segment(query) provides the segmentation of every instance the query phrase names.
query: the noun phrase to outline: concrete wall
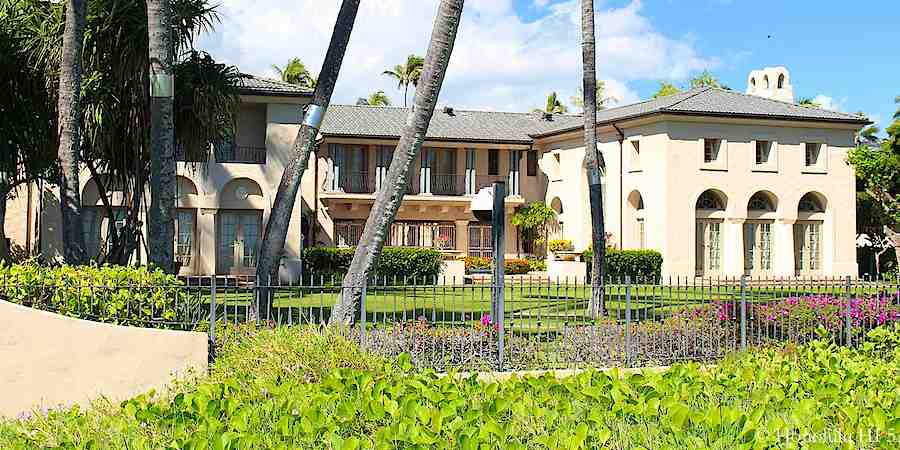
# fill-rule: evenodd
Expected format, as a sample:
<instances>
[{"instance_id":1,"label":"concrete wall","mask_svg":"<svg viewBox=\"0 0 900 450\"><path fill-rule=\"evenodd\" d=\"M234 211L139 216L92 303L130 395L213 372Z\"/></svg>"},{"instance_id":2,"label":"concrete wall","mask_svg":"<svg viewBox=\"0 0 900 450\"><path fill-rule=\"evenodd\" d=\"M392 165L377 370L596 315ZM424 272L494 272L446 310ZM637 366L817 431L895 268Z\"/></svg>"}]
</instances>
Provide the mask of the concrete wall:
<instances>
[{"instance_id":1,"label":"concrete wall","mask_svg":"<svg viewBox=\"0 0 900 450\"><path fill-rule=\"evenodd\" d=\"M37 408L55 408L61 406L88 405L90 401L102 397L117 401L154 389L164 389L174 378L191 373L201 375L206 373L208 355L207 336L203 333L170 331L125 327L79 320L0 301L0 410L0 416L14 417Z\"/></svg>"}]
</instances>

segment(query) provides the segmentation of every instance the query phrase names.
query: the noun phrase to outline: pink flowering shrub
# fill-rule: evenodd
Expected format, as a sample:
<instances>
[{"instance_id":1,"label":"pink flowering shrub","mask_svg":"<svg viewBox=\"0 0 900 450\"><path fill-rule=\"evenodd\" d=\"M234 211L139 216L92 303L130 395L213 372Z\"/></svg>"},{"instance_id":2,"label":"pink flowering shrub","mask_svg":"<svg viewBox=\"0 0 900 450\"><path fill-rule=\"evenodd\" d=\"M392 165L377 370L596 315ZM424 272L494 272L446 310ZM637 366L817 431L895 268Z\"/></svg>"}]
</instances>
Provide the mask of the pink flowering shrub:
<instances>
[{"instance_id":1,"label":"pink flowering shrub","mask_svg":"<svg viewBox=\"0 0 900 450\"><path fill-rule=\"evenodd\" d=\"M812 295L810 296L791 297L765 304L753 305L753 320L756 325L782 336L807 339L816 337L816 330L821 329L833 336L846 334L848 314L851 331L856 334L884 325L900 321L900 306L894 304L892 297L878 296L850 299L834 297L829 295Z\"/></svg>"}]
</instances>

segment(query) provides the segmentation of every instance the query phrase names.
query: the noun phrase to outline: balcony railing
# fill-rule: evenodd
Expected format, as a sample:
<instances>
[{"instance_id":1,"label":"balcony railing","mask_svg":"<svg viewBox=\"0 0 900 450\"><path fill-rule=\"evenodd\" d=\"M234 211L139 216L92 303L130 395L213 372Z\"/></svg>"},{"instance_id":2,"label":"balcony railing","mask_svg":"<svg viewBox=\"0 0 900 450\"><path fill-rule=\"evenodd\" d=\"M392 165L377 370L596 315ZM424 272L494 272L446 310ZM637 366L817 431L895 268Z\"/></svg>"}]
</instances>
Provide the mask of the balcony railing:
<instances>
[{"instance_id":1,"label":"balcony railing","mask_svg":"<svg viewBox=\"0 0 900 450\"><path fill-rule=\"evenodd\" d=\"M347 193L370 193L374 192L374 183L372 183L372 178L368 172L352 172L341 174L339 182L340 189Z\"/></svg>"},{"instance_id":2,"label":"balcony railing","mask_svg":"<svg viewBox=\"0 0 900 450\"><path fill-rule=\"evenodd\" d=\"M262 164L266 163L266 147L224 145L216 151L216 159L218 163L235 163Z\"/></svg>"},{"instance_id":3,"label":"balcony railing","mask_svg":"<svg viewBox=\"0 0 900 450\"><path fill-rule=\"evenodd\" d=\"M431 186L431 193L435 195L445 195L454 196L466 194L465 183L465 175L449 174L438 174L432 173L430 182Z\"/></svg>"}]
</instances>

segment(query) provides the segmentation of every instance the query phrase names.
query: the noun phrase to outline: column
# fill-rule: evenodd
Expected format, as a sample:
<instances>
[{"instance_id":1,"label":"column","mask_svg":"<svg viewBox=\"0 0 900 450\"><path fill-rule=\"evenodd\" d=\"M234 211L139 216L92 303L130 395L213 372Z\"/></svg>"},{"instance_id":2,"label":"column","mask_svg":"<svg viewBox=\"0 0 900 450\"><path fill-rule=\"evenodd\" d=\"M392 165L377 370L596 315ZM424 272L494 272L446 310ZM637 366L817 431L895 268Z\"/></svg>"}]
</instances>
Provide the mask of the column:
<instances>
[{"instance_id":1,"label":"column","mask_svg":"<svg viewBox=\"0 0 900 450\"><path fill-rule=\"evenodd\" d=\"M721 272L723 276L734 277L738 277L744 275L744 245L743 230L745 218L727 218L723 224L723 263Z\"/></svg>"},{"instance_id":2,"label":"column","mask_svg":"<svg viewBox=\"0 0 900 450\"><path fill-rule=\"evenodd\" d=\"M198 210L197 223L197 243L198 247L197 252L198 262L196 269L198 275L211 275L216 273L217 246L216 245L216 209L206 208L202 208Z\"/></svg>"},{"instance_id":3,"label":"column","mask_svg":"<svg viewBox=\"0 0 900 450\"><path fill-rule=\"evenodd\" d=\"M456 250L460 252L464 255L468 255L468 238L469 240L468 232L468 228L469 220L455 220L456 234Z\"/></svg>"},{"instance_id":4,"label":"column","mask_svg":"<svg viewBox=\"0 0 900 450\"><path fill-rule=\"evenodd\" d=\"M797 220L793 219L777 219L773 226L773 272L776 277L792 277L796 275L795 257L794 226Z\"/></svg>"}]
</instances>

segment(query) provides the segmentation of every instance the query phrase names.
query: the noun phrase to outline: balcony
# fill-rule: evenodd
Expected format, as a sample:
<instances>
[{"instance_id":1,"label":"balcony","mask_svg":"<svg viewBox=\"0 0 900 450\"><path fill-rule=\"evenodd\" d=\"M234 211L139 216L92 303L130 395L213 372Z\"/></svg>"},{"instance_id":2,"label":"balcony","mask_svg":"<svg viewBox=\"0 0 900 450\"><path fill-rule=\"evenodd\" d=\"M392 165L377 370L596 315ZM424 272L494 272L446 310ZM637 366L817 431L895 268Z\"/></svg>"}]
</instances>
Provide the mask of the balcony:
<instances>
[{"instance_id":1,"label":"balcony","mask_svg":"<svg viewBox=\"0 0 900 450\"><path fill-rule=\"evenodd\" d=\"M338 185L341 190L346 193L363 194L374 193L374 184L368 172L350 172L341 174Z\"/></svg>"},{"instance_id":2,"label":"balcony","mask_svg":"<svg viewBox=\"0 0 900 450\"><path fill-rule=\"evenodd\" d=\"M444 174L440 174L432 173L430 179L430 193L434 195L455 196L463 195L467 194L465 184L465 176L450 173Z\"/></svg>"},{"instance_id":3,"label":"balcony","mask_svg":"<svg viewBox=\"0 0 900 450\"><path fill-rule=\"evenodd\" d=\"M429 195L438 196L461 197L477 193L481 188L488 187L497 182L508 182L508 175L475 176L469 177L453 173L436 173L432 172L426 183L422 182L420 172L410 173L410 179L406 195ZM369 172L351 172L341 171L338 177L325 192L331 196L345 194L364 194L374 195L380 185L377 181L377 176ZM507 184L508 195L512 196L519 195L518 187Z\"/></svg>"}]
</instances>

